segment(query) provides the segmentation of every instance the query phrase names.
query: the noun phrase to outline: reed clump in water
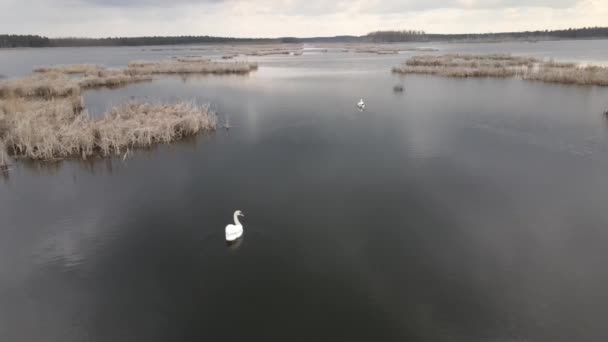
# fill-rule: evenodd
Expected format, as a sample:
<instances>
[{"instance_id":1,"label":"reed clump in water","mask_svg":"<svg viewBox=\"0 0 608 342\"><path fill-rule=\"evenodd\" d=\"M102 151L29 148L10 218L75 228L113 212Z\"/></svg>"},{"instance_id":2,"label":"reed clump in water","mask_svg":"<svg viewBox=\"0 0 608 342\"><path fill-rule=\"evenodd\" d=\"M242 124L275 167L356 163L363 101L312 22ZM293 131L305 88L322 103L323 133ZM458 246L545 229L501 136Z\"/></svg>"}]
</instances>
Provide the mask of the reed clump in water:
<instances>
[{"instance_id":1,"label":"reed clump in water","mask_svg":"<svg viewBox=\"0 0 608 342\"><path fill-rule=\"evenodd\" d=\"M75 157L87 158L94 155L107 156L113 153L118 153L132 147L145 147L161 143L168 143L204 131L214 130L216 126L216 116L206 105L200 106L190 102L180 102L173 104L159 104L131 102L115 107L98 120L91 119L87 112L83 107L82 98L78 96L49 99L36 99L14 98L0 100L0 140L4 145L0 153L7 153L13 156L32 159L47 160Z\"/></svg>"},{"instance_id":2,"label":"reed clump in water","mask_svg":"<svg viewBox=\"0 0 608 342\"><path fill-rule=\"evenodd\" d=\"M608 86L608 67L592 66L549 66L541 64L536 72L529 73L524 75L523 78L529 80L540 81L550 83L556 83L576 85L587 85Z\"/></svg>"},{"instance_id":3,"label":"reed clump in water","mask_svg":"<svg viewBox=\"0 0 608 342\"><path fill-rule=\"evenodd\" d=\"M137 82L149 81L154 78L150 75L134 74L125 69L108 69L103 66L90 64L75 64L71 65L66 65L38 68L33 71L51 76L56 77L50 75L67 74L82 74L82 77L76 79L66 78L70 80L76 80L81 88L114 87L118 87Z\"/></svg>"},{"instance_id":4,"label":"reed clump in water","mask_svg":"<svg viewBox=\"0 0 608 342\"><path fill-rule=\"evenodd\" d=\"M197 57L191 56L187 56L185 57L178 57L175 59L179 62L186 63L204 63L211 62L211 60L207 58Z\"/></svg>"},{"instance_id":5,"label":"reed clump in water","mask_svg":"<svg viewBox=\"0 0 608 342\"><path fill-rule=\"evenodd\" d=\"M372 46L367 46L359 47L354 50L357 53L374 53L380 55L387 55L398 54L402 51L406 52L417 51L425 51L429 52L434 51L438 51L437 49L428 47L406 47L392 48L389 44L388 46L378 45L374 45Z\"/></svg>"},{"instance_id":6,"label":"reed clump in water","mask_svg":"<svg viewBox=\"0 0 608 342\"><path fill-rule=\"evenodd\" d=\"M35 68L33 72L42 73L47 73L51 72L69 74L78 74L93 73L106 68L100 65L90 64L71 64L69 65L65 65L47 66Z\"/></svg>"},{"instance_id":7,"label":"reed clump in water","mask_svg":"<svg viewBox=\"0 0 608 342\"><path fill-rule=\"evenodd\" d=\"M135 61L129 63L128 69L128 73L132 75L169 74L245 74L258 69L257 63L241 62L220 62L205 60L191 61L181 60L183 61L166 60L157 62Z\"/></svg>"},{"instance_id":8,"label":"reed clump in water","mask_svg":"<svg viewBox=\"0 0 608 342\"><path fill-rule=\"evenodd\" d=\"M64 74L58 73L47 73L43 74L29 76L19 79L8 80L0 81L0 98L24 97L41 98L49 99L55 97L63 97L72 96L80 94L80 88L77 80L72 79Z\"/></svg>"},{"instance_id":9,"label":"reed clump in water","mask_svg":"<svg viewBox=\"0 0 608 342\"><path fill-rule=\"evenodd\" d=\"M591 85L608 86L608 68L596 66L582 66L572 63L563 63L550 60L544 60L531 57L525 57L497 54L490 55L455 55L433 56L414 56L401 65L393 68L393 73L408 74L429 74L450 77L485 77L508 78L518 77L523 79L554 83L581 85Z\"/></svg>"},{"instance_id":10,"label":"reed clump in water","mask_svg":"<svg viewBox=\"0 0 608 342\"><path fill-rule=\"evenodd\" d=\"M6 146L2 140L0 140L0 172L7 172L9 169L10 164L8 155L7 154Z\"/></svg>"},{"instance_id":11,"label":"reed clump in water","mask_svg":"<svg viewBox=\"0 0 608 342\"><path fill-rule=\"evenodd\" d=\"M92 131L93 126L86 113L82 113L82 100L80 96L73 96L48 100L42 99L34 99L14 98L0 101L0 114L3 118L0 124L2 128L0 137L6 146L6 151L12 155L25 157L33 159L43 159L47 160L80 154L91 155L93 147Z\"/></svg>"},{"instance_id":12,"label":"reed clump in water","mask_svg":"<svg viewBox=\"0 0 608 342\"><path fill-rule=\"evenodd\" d=\"M79 80L80 87L85 88L110 87L120 87L131 83L149 81L153 80L153 76L144 74L134 74L127 70L100 69L94 72L86 73L84 77Z\"/></svg>"},{"instance_id":13,"label":"reed clump in water","mask_svg":"<svg viewBox=\"0 0 608 342\"><path fill-rule=\"evenodd\" d=\"M103 119L95 122L95 145L100 151L102 155L108 155L113 152L117 153L129 147L146 147L161 143L169 143L198 133L202 131L211 131L216 129L217 121L215 113L211 112L207 104L200 106L190 102L180 102L173 104L158 104L134 102L130 102L125 104L115 107L105 115Z\"/></svg>"}]
</instances>

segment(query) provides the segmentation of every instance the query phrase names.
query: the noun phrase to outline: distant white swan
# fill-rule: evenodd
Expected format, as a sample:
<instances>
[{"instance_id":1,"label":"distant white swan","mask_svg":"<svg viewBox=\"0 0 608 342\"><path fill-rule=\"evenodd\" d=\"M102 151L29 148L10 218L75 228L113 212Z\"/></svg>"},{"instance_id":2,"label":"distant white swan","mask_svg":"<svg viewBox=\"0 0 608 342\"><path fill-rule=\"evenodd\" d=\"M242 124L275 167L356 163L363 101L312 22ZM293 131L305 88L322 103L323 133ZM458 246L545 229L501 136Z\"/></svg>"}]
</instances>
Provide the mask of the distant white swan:
<instances>
[{"instance_id":1,"label":"distant white swan","mask_svg":"<svg viewBox=\"0 0 608 342\"><path fill-rule=\"evenodd\" d=\"M240 210L236 210L238 211L235 211L233 216L235 224L231 224L227 225L225 229L226 239L228 241L234 241L242 236L243 232L243 227L238 218L240 216L244 216L242 212Z\"/></svg>"},{"instance_id":2,"label":"distant white swan","mask_svg":"<svg viewBox=\"0 0 608 342\"><path fill-rule=\"evenodd\" d=\"M365 108L365 101L364 103L363 99L359 99L361 100L357 103L357 107L361 110L364 110Z\"/></svg>"},{"instance_id":3,"label":"distant white swan","mask_svg":"<svg viewBox=\"0 0 608 342\"><path fill-rule=\"evenodd\" d=\"M227 131L228 130L233 127L230 124L228 116L227 118L226 116L224 127Z\"/></svg>"}]
</instances>

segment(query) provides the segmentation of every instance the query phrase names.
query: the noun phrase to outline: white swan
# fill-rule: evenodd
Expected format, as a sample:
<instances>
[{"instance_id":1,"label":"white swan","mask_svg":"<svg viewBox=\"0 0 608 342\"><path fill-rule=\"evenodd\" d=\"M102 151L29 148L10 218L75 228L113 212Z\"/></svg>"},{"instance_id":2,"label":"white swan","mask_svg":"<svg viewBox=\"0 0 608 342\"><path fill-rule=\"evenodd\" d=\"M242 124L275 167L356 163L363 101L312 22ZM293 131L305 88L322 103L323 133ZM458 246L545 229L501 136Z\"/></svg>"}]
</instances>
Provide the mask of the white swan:
<instances>
[{"instance_id":1,"label":"white swan","mask_svg":"<svg viewBox=\"0 0 608 342\"><path fill-rule=\"evenodd\" d=\"M357 107L361 110L365 109L365 101L364 103L363 99L359 99L361 100L357 103Z\"/></svg>"},{"instance_id":2,"label":"white swan","mask_svg":"<svg viewBox=\"0 0 608 342\"><path fill-rule=\"evenodd\" d=\"M242 236L243 232L243 227L238 218L239 216L243 216L244 217L243 213L239 210L236 210L233 215L235 224L231 224L227 225L225 229L226 239L228 241L234 241Z\"/></svg>"}]
</instances>

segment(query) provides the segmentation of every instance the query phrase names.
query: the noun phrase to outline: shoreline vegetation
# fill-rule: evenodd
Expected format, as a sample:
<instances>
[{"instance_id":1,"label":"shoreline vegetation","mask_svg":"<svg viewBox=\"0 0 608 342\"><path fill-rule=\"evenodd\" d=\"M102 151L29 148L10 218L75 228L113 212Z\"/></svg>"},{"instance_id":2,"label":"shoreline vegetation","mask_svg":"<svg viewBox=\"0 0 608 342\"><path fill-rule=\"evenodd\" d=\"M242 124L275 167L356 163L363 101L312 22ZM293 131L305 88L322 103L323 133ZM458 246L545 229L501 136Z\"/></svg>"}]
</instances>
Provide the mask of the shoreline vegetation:
<instances>
[{"instance_id":1,"label":"shoreline vegetation","mask_svg":"<svg viewBox=\"0 0 608 342\"><path fill-rule=\"evenodd\" d=\"M391 31L380 31L372 32L362 36L342 35L343 36L301 38L291 37L269 38L243 38L200 36L154 36L132 37L84 38L52 38L36 35L0 35L0 48L31 47L73 47L96 46L147 46L170 45L203 44L219 44L223 43L236 44L250 43L259 44L316 43L373 43L414 42L488 42L511 41L529 41L569 39L608 39L608 27L587 27L582 28L559 30L545 30L514 32L462 34L436 34L413 30Z\"/></svg>"},{"instance_id":2,"label":"shoreline vegetation","mask_svg":"<svg viewBox=\"0 0 608 342\"><path fill-rule=\"evenodd\" d=\"M197 105L193 102L179 102L171 104L161 104L132 101L114 107L99 119L92 119L86 110L81 96L70 96L62 98L42 99L30 99L22 98L0 99L0 138L1 156L8 155L14 158L22 158L47 161L69 158L80 158L85 159L95 156L107 157L113 154L120 155L129 149L169 143L203 131L212 131L216 129L217 121L216 116L207 105Z\"/></svg>"},{"instance_id":3,"label":"shoreline vegetation","mask_svg":"<svg viewBox=\"0 0 608 342\"><path fill-rule=\"evenodd\" d=\"M243 62L216 62L205 59L196 59L192 58L182 59L178 58L177 60L165 60L152 62L146 61L134 61L130 62L126 71L130 75L136 76L139 75L165 74L245 74L258 69L257 63Z\"/></svg>"},{"instance_id":4,"label":"shoreline vegetation","mask_svg":"<svg viewBox=\"0 0 608 342\"><path fill-rule=\"evenodd\" d=\"M448 54L439 56L425 55L411 57L404 63L392 69L393 73L402 74L424 74L458 78L466 78L470 77L479 78L489 77L494 78L518 78L527 80L574 85L585 85L608 86L608 67L559 62L531 57L514 56L505 54L473 55Z\"/></svg>"},{"instance_id":5,"label":"shoreline vegetation","mask_svg":"<svg viewBox=\"0 0 608 342\"><path fill-rule=\"evenodd\" d=\"M198 105L193 102L183 101L168 104L130 101L114 107L98 119L91 118L84 105L82 91L89 88L122 86L130 83L153 80L155 74L246 74L257 69L257 63L241 62L221 62L202 59L186 58L153 62L134 61L123 69L109 69L103 66L90 64L64 65L35 68L35 74L21 78L0 81L0 171L8 171L9 158L18 159L22 158L47 161L69 158L80 158L85 159L96 156L104 157L124 153L130 149L168 143L202 132L214 131L217 126L217 115L210 110L208 105Z\"/></svg>"}]
</instances>

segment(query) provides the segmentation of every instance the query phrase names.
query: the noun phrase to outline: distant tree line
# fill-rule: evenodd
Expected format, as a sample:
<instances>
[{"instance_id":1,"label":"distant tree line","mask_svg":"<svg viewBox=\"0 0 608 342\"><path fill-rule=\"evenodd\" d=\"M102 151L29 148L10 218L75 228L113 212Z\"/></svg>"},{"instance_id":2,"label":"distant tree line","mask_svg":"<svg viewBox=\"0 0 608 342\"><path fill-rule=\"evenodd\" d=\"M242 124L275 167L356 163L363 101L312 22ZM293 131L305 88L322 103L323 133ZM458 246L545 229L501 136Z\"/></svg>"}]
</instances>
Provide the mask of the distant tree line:
<instances>
[{"instance_id":1,"label":"distant tree line","mask_svg":"<svg viewBox=\"0 0 608 342\"><path fill-rule=\"evenodd\" d=\"M428 36L424 31L405 30L401 31L380 31L372 32L363 37L365 40L373 42L403 42L428 41Z\"/></svg>"},{"instance_id":2,"label":"distant tree line","mask_svg":"<svg viewBox=\"0 0 608 342\"><path fill-rule=\"evenodd\" d=\"M383 31L373 32L363 37L364 40L375 42L393 42L438 41L489 41L512 40L538 40L561 39L583 39L608 38L608 27L591 27L587 28L558 30L547 30L514 32L493 33L471 34L427 34L422 31Z\"/></svg>"},{"instance_id":3,"label":"distant tree line","mask_svg":"<svg viewBox=\"0 0 608 342\"><path fill-rule=\"evenodd\" d=\"M174 36L170 37L156 36L151 36L147 37L123 37L101 38L97 39L93 38L54 38L50 40L50 46L64 47L77 46L135 46L158 45L171 45L194 44L223 43L256 42L275 41L271 39L237 38L232 38L205 36Z\"/></svg>"},{"instance_id":4,"label":"distant tree line","mask_svg":"<svg viewBox=\"0 0 608 342\"><path fill-rule=\"evenodd\" d=\"M26 47L46 47L50 45L50 39L48 38L35 35L0 35L0 48Z\"/></svg>"},{"instance_id":5,"label":"distant tree line","mask_svg":"<svg viewBox=\"0 0 608 342\"><path fill-rule=\"evenodd\" d=\"M83 38L49 38L36 35L0 35L0 48L27 47L65 47L88 46L134 46L157 45L201 44L224 43L293 43L316 42L417 42L440 41L489 41L512 40L538 40L561 39L585 39L608 38L608 27L590 27L589 28L558 30L548 31L550 30L473 34L428 34L423 31L408 30L398 31L376 31L363 36L345 36L302 38L287 37L274 39L258 38L237 38L202 36L182 36L164 37L160 36L138 37Z\"/></svg>"}]
</instances>

